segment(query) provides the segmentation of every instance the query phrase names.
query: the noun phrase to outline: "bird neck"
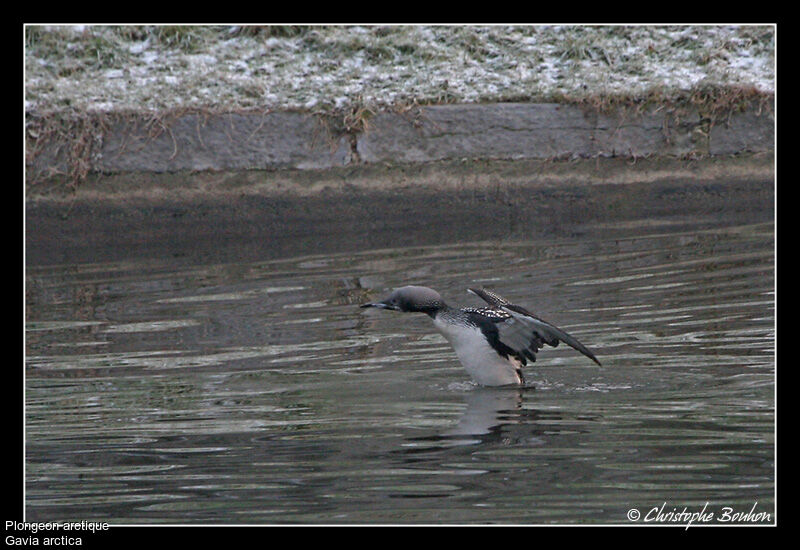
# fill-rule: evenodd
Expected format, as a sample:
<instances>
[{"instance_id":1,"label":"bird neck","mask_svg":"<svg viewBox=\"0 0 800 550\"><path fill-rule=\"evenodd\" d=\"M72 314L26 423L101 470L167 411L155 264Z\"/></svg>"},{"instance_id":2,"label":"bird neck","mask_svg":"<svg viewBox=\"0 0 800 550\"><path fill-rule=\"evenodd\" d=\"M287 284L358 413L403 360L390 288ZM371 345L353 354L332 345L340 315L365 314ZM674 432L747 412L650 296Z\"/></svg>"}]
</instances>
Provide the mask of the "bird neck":
<instances>
[{"instance_id":1,"label":"bird neck","mask_svg":"<svg viewBox=\"0 0 800 550\"><path fill-rule=\"evenodd\" d=\"M447 317L458 311L458 308L452 308L443 302L439 302L436 306L431 308L424 311L427 314L433 319L435 319L442 316Z\"/></svg>"},{"instance_id":2,"label":"bird neck","mask_svg":"<svg viewBox=\"0 0 800 550\"><path fill-rule=\"evenodd\" d=\"M425 306L421 307L416 311L422 312L434 319L439 315L453 309L443 302L438 302L430 306Z\"/></svg>"}]
</instances>

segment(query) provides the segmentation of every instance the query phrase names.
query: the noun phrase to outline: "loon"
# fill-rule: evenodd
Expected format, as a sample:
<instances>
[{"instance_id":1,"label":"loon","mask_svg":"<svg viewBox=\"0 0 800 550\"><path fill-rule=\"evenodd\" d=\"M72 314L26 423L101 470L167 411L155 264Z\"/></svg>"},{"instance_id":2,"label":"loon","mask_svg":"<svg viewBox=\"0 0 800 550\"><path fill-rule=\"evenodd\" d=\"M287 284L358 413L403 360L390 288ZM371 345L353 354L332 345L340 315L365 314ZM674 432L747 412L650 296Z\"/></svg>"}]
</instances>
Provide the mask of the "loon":
<instances>
[{"instance_id":1,"label":"loon","mask_svg":"<svg viewBox=\"0 0 800 550\"><path fill-rule=\"evenodd\" d=\"M455 308L447 305L437 291L426 287L413 285L398 288L382 301L360 304L361 309L371 307L407 312L420 312L429 315L437 329L453 347L459 359L475 383L483 386L524 385L522 367L536 359L536 353L546 344L555 348L562 341L600 365L594 353L569 334L491 291L484 288L469 288L468 291L484 300L489 306Z\"/></svg>"}]
</instances>

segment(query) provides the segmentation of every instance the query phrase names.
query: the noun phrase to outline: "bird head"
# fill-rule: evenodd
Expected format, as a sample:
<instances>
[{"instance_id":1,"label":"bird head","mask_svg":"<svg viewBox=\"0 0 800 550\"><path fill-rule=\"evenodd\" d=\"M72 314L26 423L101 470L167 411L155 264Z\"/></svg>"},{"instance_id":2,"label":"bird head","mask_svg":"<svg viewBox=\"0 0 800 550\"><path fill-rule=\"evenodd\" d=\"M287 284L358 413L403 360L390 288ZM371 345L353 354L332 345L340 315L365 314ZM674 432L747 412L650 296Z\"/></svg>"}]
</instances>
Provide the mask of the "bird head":
<instances>
[{"instance_id":1,"label":"bird head","mask_svg":"<svg viewBox=\"0 0 800 550\"><path fill-rule=\"evenodd\" d=\"M361 308L373 307L393 310L405 312L421 312L430 314L442 307L444 303L440 295L434 290L426 287L410 285L402 287L395 290L386 298L379 302L374 302L361 304Z\"/></svg>"}]
</instances>

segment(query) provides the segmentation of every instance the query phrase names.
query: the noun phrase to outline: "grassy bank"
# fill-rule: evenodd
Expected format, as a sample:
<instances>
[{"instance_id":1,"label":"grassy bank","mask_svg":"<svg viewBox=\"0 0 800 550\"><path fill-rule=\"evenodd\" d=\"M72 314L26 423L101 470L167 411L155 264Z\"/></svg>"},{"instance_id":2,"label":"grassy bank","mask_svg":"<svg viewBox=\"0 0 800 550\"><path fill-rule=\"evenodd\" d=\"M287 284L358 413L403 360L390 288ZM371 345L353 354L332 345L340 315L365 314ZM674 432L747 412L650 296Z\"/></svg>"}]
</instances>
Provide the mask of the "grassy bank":
<instances>
[{"instance_id":1,"label":"grassy bank","mask_svg":"<svg viewBox=\"0 0 800 550\"><path fill-rule=\"evenodd\" d=\"M580 100L601 96L642 97L655 94L666 97L689 93L697 89L739 88L767 94L774 93L775 32L773 26L171 26L33 26L26 26L26 110L43 113L56 110L100 112L133 110L159 112L181 109L258 109L327 112L354 108L383 109L410 104Z\"/></svg>"},{"instance_id":2,"label":"grassy bank","mask_svg":"<svg viewBox=\"0 0 800 550\"><path fill-rule=\"evenodd\" d=\"M450 103L549 102L576 104L595 111L661 109L678 118L685 113L698 113L712 125L743 109L771 112L774 101L775 28L769 26L225 26L30 26L25 27L26 111L27 160L31 161L49 144L58 143L67 158L68 174L59 174L73 185L87 177L95 144L108 126L124 118L142 121L150 138L169 131L170 121L189 113L297 111L319 116L330 133L336 136L368 131L370 116L381 110L405 111L419 105Z\"/></svg>"}]
</instances>

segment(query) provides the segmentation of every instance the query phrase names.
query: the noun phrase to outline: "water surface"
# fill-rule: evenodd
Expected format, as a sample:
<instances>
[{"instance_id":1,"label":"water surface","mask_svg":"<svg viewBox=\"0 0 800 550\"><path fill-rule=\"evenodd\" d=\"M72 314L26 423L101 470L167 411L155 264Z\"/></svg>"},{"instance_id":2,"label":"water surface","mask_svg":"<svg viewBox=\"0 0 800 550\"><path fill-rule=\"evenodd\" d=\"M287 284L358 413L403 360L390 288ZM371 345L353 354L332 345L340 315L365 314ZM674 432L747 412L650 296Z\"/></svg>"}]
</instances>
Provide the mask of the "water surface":
<instances>
[{"instance_id":1,"label":"water surface","mask_svg":"<svg viewBox=\"0 0 800 550\"><path fill-rule=\"evenodd\" d=\"M189 265L160 260L28 267L26 282L26 505L28 521L87 520L114 523L628 523L628 510L661 507L699 511L704 506L770 513L774 522L774 239L772 223L702 225L653 220L596 226L581 234L364 251L351 254L305 256L259 262ZM479 299L464 292L468 286L485 285L565 329L597 352L602 368L565 346L544 349L526 373L526 387L489 389L475 386L426 316L357 308L408 282L435 287L450 304L479 305Z\"/></svg>"}]
</instances>

